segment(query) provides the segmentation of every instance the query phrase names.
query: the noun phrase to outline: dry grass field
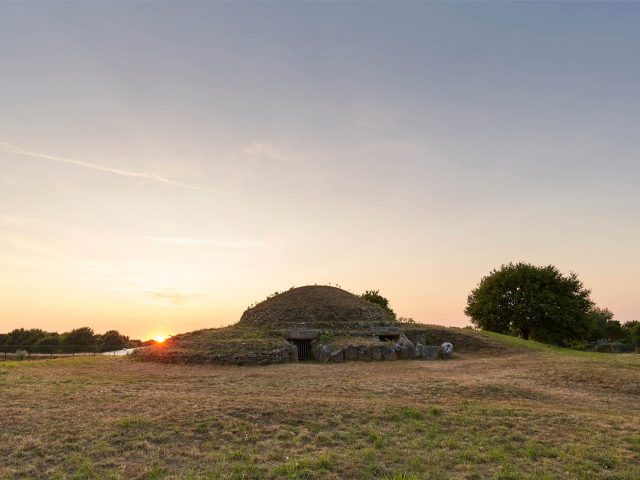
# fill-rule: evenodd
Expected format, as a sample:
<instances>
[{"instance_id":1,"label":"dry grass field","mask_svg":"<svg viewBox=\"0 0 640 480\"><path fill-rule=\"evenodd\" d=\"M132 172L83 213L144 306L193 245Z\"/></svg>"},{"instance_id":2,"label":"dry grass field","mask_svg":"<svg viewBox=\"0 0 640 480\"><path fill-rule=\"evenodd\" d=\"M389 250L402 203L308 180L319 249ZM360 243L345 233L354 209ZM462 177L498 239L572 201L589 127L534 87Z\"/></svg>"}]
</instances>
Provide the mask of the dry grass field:
<instances>
[{"instance_id":1,"label":"dry grass field","mask_svg":"<svg viewBox=\"0 0 640 480\"><path fill-rule=\"evenodd\" d=\"M640 479L640 355L620 355L567 353L540 346L524 350L511 340L501 355L463 354L451 361L412 361L330 364L288 364L259 367L230 367L156 364L123 358L91 357L0 363L0 478L139 479L275 479L448 479L546 479Z\"/></svg>"}]
</instances>

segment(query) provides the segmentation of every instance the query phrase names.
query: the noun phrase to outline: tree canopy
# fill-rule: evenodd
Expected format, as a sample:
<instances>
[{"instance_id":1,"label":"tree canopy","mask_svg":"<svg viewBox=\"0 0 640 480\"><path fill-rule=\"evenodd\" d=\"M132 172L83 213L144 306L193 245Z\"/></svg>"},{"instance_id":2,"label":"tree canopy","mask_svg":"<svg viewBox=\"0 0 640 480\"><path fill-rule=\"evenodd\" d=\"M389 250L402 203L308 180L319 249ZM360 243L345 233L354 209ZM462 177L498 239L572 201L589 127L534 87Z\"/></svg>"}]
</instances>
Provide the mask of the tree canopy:
<instances>
[{"instance_id":1,"label":"tree canopy","mask_svg":"<svg viewBox=\"0 0 640 480\"><path fill-rule=\"evenodd\" d=\"M575 273L564 275L554 266L537 266L527 263L522 262L503 265L483 278L475 289L469 294L465 313L470 317L473 324L480 328L500 333L517 334L526 339L531 338L548 343L567 344L587 338L590 328L589 313L594 305L590 297L590 290L586 289Z\"/></svg>"},{"instance_id":2,"label":"tree canopy","mask_svg":"<svg viewBox=\"0 0 640 480\"><path fill-rule=\"evenodd\" d=\"M623 326L620 321L614 319L614 315L608 308L593 307L589 313L590 329L589 340L594 341L603 340L610 341L621 341L626 340L632 343L632 324L627 328L626 324Z\"/></svg>"},{"instance_id":3,"label":"tree canopy","mask_svg":"<svg viewBox=\"0 0 640 480\"><path fill-rule=\"evenodd\" d=\"M135 346L139 346L142 342L138 340L133 340L115 330L108 331L101 335L95 333L90 327L81 327L61 334L54 332L49 332L39 329L15 329L7 333L0 334L0 351L14 351L18 349L27 349L34 353L63 353L109 351Z\"/></svg>"},{"instance_id":4,"label":"tree canopy","mask_svg":"<svg viewBox=\"0 0 640 480\"><path fill-rule=\"evenodd\" d=\"M636 320L626 322L623 326L628 333L627 338L629 342L634 343L637 345L640 344L640 321Z\"/></svg>"},{"instance_id":5,"label":"tree canopy","mask_svg":"<svg viewBox=\"0 0 640 480\"><path fill-rule=\"evenodd\" d=\"M101 335L98 340L99 344L99 349L102 351L110 351L119 350L125 348L129 346L130 342L128 337L121 334L115 330L110 330Z\"/></svg>"}]
</instances>

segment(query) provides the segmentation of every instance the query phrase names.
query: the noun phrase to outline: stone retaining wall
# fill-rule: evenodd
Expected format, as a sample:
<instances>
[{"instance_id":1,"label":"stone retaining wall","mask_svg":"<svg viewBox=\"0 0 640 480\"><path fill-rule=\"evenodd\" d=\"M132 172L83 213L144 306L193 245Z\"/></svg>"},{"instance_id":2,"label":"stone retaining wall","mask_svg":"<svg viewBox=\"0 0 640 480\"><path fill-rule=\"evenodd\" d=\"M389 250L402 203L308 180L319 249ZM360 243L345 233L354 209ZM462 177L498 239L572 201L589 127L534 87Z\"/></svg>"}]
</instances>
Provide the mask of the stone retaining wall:
<instances>
[{"instance_id":1,"label":"stone retaining wall","mask_svg":"<svg viewBox=\"0 0 640 480\"><path fill-rule=\"evenodd\" d=\"M350 345L344 348L334 348L325 344L315 344L312 349L313 356L316 361L323 362L366 361L384 361L418 359L433 360L441 358L451 358L454 351L445 349L441 346L428 346L420 344L410 345L391 344L376 346L358 346Z\"/></svg>"},{"instance_id":2,"label":"stone retaining wall","mask_svg":"<svg viewBox=\"0 0 640 480\"><path fill-rule=\"evenodd\" d=\"M382 308L372 304L371 306L363 307L308 306L304 306L284 308L273 308L266 310L255 308L245 311L241 318L241 322L255 325L276 327L280 325L287 326L299 326L303 327L308 325L318 328L341 329L346 327L351 328L368 328L372 325L389 325L389 320L387 314Z\"/></svg>"},{"instance_id":3,"label":"stone retaining wall","mask_svg":"<svg viewBox=\"0 0 640 480\"><path fill-rule=\"evenodd\" d=\"M236 351L232 353L224 353L220 354L212 353L195 353L175 351L151 350L146 351L140 350L134 353L134 356L143 360L152 360L164 363L181 363L204 364L229 365L263 365L292 362L290 361L297 361L297 350L295 345L287 345L282 347L267 351L254 352L250 351Z\"/></svg>"}]
</instances>

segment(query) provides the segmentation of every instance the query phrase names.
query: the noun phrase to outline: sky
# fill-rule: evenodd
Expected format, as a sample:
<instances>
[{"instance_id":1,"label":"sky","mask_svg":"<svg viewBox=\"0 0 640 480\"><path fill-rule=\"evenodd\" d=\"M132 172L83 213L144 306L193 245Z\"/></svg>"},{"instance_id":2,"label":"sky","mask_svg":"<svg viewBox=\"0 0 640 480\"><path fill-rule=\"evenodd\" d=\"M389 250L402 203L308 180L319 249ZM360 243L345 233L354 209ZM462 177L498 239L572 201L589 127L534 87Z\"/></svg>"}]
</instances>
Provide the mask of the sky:
<instances>
[{"instance_id":1,"label":"sky","mask_svg":"<svg viewBox=\"0 0 640 480\"><path fill-rule=\"evenodd\" d=\"M336 284L355 293L378 288L398 314L425 323L459 326L470 324L463 312L467 295L484 275L504 263L524 261L577 273L599 305L609 307L620 321L640 319L640 154L640 3L464 3L413 3L1 2L0 7L0 332L22 327L62 331L86 325L101 333L112 328L139 339L235 323L248 305L276 291L309 284Z\"/></svg>"}]
</instances>

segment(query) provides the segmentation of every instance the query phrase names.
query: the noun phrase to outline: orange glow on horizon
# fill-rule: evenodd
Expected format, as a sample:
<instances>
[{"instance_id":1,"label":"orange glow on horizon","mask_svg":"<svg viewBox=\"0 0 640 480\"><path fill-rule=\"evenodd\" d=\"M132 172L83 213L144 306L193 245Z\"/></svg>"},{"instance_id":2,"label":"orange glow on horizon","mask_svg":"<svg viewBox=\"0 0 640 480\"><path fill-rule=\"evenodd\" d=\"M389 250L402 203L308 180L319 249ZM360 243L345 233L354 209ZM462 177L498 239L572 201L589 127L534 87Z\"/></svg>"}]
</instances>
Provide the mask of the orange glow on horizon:
<instances>
[{"instance_id":1,"label":"orange glow on horizon","mask_svg":"<svg viewBox=\"0 0 640 480\"><path fill-rule=\"evenodd\" d=\"M153 336L153 340L158 343L164 343L167 337L163 335L158 335L154 337Z\"/></svg>"}]
</instances>

